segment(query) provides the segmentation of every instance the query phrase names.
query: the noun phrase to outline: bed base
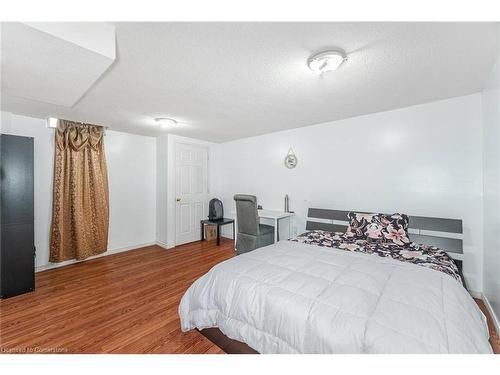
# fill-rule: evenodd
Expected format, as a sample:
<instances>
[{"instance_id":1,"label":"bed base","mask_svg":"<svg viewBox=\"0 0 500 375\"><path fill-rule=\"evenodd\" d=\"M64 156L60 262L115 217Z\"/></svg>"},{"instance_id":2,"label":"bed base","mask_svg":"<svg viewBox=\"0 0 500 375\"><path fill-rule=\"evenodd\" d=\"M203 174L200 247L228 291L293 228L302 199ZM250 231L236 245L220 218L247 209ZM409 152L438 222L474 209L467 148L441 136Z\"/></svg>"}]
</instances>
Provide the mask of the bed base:
<instances>
[{"instance_id":1,"label":"bed base","mask_svg":"<svg viewBox=\"0 0 500 375\"><path fill-rule=\"evenodd\" d=\"M226 354L260 354L245 343L229 338L219 329L214 327L215 328L209 328L203 329L198 331L213 343L223 350Z\"/></svg>"}]
</instances>

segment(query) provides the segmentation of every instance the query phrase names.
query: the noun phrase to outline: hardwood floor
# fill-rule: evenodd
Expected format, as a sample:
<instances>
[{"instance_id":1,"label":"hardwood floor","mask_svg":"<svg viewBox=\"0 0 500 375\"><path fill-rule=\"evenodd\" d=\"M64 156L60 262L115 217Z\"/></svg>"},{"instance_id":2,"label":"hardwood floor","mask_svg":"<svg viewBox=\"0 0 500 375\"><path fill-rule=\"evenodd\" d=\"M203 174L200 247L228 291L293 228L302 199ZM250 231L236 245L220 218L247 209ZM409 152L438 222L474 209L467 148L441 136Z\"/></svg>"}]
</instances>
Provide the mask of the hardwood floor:
<instances>
[{"instance_id":1,"label":"hardwood floor","mask_svg":"<svg viewBox=\"0 0 500 375\"><path fill-rule=\"evenodd\" d=\"M480 299L475 298L476 303L477 303L487 318L489 331L490 333L490 343L495 354L500 354L500 339L499 334L496 330L492 319L483 301Z\"/></svg>"},{"instance_id":2,"label":"hardwood floor","mask_svg":"<svg viewBox=\"0 0 500 375\"><path fill-rule=\"evenodd\" d=\"M192 282L218 263L234 256L232 240L222 239L219 248L213 242L197 242L166 250L156 246L152 246L100 258L56 269L41 272L36 274L36 292L0 301L0 352L103 353L222 353L224 352L197 331L181 332L177 310L181 297Z\"/></svg>"},{"instance_id":3,"label":"hardwood floor","mask_svg":"<svg viewBox=\"0 0 500 375\"><path fill-rule=\"evenodd\" d=\"M181 332L177 309L182 295L192 282L218 263L234 256L232 240L222 239L219 248L213 242L197 242L177 247L168 251L157 246L151 246L38 273L36 277L36 292L0 301L0 353L209 353L220 354L224 352L197 331ZM500 353L500 341L487 312L492 339L491 343L495 353ZM486 310L482 301L476 300L481 309Z\"/></svg>"}]
</instances>

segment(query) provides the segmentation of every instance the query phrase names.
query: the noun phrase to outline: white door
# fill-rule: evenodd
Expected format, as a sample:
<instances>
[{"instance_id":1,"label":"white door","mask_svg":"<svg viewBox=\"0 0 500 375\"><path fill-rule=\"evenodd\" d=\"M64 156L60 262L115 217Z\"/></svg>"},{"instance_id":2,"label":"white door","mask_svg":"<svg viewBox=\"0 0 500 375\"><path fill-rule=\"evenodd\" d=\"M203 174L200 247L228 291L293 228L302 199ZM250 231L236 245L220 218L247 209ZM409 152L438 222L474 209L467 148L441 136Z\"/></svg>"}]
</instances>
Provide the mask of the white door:
<instances>
[{"instance_id":1,"label":"white door","mask_svg":"<svg viewBox=\"0 0 500 375\"><path fill-rule=\"evenodd\" d=\"M201 146L197 146L181 143L175 143L175 150L176 199L176 245L200 240L200 220L207 218L208 212L208 149Z\"/></svg>"}]
</instances>

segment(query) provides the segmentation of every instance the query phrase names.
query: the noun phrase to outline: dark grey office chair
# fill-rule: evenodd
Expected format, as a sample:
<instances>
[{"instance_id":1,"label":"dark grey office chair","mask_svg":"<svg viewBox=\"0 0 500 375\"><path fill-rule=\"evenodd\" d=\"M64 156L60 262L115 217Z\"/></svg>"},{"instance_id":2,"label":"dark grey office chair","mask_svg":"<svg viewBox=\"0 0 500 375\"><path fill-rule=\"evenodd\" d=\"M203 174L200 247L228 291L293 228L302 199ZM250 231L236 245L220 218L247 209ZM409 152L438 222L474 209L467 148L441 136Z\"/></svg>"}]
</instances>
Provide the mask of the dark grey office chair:
<instances>
[{"instance_id":1,"label":"dark grey office chair","mask_svg":"<svg viewBox=\"0 0 500 375\"><path fill-rule=\"evenodd\" d=\"M238 194L233 197L236 203L237 223L237 231L236 250L237 254L240 254L251 251L264 246L270 245L274 243L274 227L269 225L259 224L259 219L257 211L257 201L256 197L251 195Z\"/></svg>"}]
</instances>

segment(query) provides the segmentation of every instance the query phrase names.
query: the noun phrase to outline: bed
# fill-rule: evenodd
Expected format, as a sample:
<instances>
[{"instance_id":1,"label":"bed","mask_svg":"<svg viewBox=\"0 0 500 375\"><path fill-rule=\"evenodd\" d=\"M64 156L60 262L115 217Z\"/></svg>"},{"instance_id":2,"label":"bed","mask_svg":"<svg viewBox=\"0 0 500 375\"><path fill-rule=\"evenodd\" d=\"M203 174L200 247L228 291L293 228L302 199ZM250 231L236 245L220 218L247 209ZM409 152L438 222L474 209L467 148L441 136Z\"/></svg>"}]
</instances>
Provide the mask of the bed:
<instances>
[{"instance_id":1,"label":"bed","mask_svg":"<svg viewBox=\"0 0 500 375\"><path fill-rule=\"evenodd\" d=\"M284 241L240 255L217 265L190 286L182 298L179 309L182 330L199 329L212 339L225 340L229 343L239 343L251 351L262 353L491 353L486 319L464 287L460 269L437 244L456 252L461 252L461 239L454 235L462 232L460 220L414 217L409 219L412 241L425 240L426 245L411 244L414 248L390 249L345 238L345 218L348 211L309 209L309 216L320 220L307 222L306 233L290 241ZM446 238L445 233L451 233L453 238Z\"/></svg>"}]
</instances>

